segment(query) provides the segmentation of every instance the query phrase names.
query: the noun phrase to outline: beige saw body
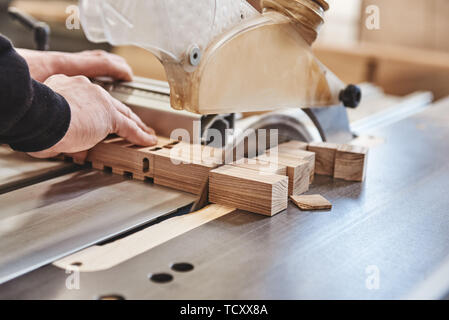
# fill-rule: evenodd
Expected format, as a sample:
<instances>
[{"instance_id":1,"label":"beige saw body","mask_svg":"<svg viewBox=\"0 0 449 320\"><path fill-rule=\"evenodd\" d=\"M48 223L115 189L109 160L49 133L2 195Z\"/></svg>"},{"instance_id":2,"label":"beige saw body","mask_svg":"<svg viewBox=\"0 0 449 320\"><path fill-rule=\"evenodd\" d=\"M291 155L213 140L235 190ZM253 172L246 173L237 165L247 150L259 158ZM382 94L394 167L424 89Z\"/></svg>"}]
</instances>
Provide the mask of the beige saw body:
<instances>
[{"instance_id":1,"label":"beige saw body","mask_svg":"<svg viewBox=\"0 0 449 320\"><path fill-rule=\"evenodd\" d=\"M201 114L212 114L271 110L302 107L322 107L340 104L338 94L345 86L338 78L316 59L311 50L310 46L302 37L293 23L286 17L276 12L269 12L233 29L212 43L205 52L198 67L193 72L186 72L182 65L168 61L163 61L168 77L171 90L171 105L176 109L182 109Z\"/></svg>"}]
</instances>

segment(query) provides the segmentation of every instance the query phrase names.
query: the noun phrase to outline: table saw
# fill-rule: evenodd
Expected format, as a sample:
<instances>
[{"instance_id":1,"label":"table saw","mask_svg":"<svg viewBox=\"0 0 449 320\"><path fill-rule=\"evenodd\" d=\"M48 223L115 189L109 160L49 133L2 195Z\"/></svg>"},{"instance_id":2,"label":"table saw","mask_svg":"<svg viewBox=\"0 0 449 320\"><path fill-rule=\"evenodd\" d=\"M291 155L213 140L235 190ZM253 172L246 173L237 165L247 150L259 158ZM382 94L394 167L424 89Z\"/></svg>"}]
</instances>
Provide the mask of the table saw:
<instances>
[{"instance_id":1,"label":"table saw","mask_svg":"<svg viewBox=\"0 0 449 320\"><path fill-rule=\"evenodd\" d=\"M84 1L86 14L84 23L90 40L106 40L114 44L136 43L133 38L161 59L169 77L168 83L139 78L130 83L117 83L104 79L95 79L115 97L129 106L162 136L169 136L173 128L184 128L202 143L226 146L228 141L210 141L210 130L242 129L278 129L280 140L348 142L356 138L371 146L366 182L350 182L317 175L308 193L324 195L334 205L330 213L301 211L293 205L271 218L219 205L205 205L201 196L157 185L150 180L140 181L72 163L37 161L2 147L0 191L0 299L356 299L445 298L449 290L449 258L447 205L444 196L448 187L445 140L448 135L449 99L431 105L432 96L424 91L402 98L386 96L372 85L346 86L314 58L309 49L327 7L327 1L263 1L267 12L260 16L243 3L231 8L230 19L214 20L219 7L213 7L202 21L213 21L213 34L201 33L202 24L195 33L179 38L176 46L159 37L149 39L129 32L135 8L124 2L109 0L104 8L96 1ZM252 62L238 53L252 48L244 45L255 39L260 41L266 34L280 44L264 50ZM222 70L231 61L250 78L252 83L243 90L239 74ZM174 15L165 29L173 31L180 18ZM102 27L89 13L105 14ZM306 64L291 67L295 56ZM272 61L281 61L258 68L263 61ZM197 131L192 124L199 121L201 127ZM251 116L244 116L243 111L256 112ZM289 72L275 73L276 67ZM356 110L361 98L360 90L365 98ZM312 20L301 20L303 13Z\"/></svg>"}]
</instances>

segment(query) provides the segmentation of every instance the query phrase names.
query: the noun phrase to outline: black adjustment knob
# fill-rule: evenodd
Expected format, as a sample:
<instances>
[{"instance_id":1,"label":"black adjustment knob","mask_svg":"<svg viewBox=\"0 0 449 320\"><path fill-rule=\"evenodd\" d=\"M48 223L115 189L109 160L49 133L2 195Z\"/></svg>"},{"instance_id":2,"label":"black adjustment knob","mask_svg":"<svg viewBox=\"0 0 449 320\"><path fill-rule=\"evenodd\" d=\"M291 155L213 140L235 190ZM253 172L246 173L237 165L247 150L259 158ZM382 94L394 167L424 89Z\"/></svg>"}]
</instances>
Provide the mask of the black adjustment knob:
<instances>
[{"instance_id":1,"label":"black adjustment knob","mask_svg":"<svg viewBox=\"0 0 449 320\"><path fill-rule=\"evenodd\" d=\"M356 108L359 104L361 100L361 92L360 88L356 86L351 84L352 85L348 85L345 89L341 91L339 95L339 99L343 104L346 107L352 108Z\"/></svg>"}]
</instances>

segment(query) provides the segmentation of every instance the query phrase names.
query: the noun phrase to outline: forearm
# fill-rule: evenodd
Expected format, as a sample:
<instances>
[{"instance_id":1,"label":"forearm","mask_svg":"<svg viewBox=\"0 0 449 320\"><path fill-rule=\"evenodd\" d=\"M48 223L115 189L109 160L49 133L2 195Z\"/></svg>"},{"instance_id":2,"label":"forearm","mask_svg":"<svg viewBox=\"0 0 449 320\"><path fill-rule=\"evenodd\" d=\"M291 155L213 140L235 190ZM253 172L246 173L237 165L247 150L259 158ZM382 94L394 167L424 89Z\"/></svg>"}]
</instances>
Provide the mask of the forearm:
<instances>
[{"instance_id":1,"label":"forearm","mask_svg":"<svg viewBox=\"0 0 449 320\"><path fill-rule=\"evenodd\" d=\"M82 75L90 78L94 78L100 76L109 76L115 79L128 81L132 80L132 70L123 58L100 50L87 51L76 53L71 53L52 51L47 52L23 49L17 49L17 52L27 61L32 78L40 82L43 82L53 75L59 74L63 74L67 76L73 76Z\"/></svg>"},{"instance_id":2,"label":"forearm","mask_svg":"<svg viewBox=\"0 0 449 320\"><path fill-rule=\"evenodd\" d=\"M59 73L63 73L64 63L64 57L62 53L58 52L46 52L24 49L16 49L17 53L24 58L28 65L30 73L36 81L43 82L52 75Z\"/></svg>"}]
</instances>

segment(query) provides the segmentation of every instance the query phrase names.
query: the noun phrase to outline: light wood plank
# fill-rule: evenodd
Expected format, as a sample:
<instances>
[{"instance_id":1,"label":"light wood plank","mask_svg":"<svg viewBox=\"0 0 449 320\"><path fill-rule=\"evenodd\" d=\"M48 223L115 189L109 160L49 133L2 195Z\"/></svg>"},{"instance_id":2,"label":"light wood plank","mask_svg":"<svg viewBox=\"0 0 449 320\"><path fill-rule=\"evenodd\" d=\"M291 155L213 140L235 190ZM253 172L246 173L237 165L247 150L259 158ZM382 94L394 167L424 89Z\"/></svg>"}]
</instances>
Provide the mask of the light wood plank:
<instances>
[{"instance_id":1,"label":"light wood plank","mask_svg":"<svg viewBox=\"0 0 449 320\"><path fill-rule=\"evenodd\" d=\"M115 266L166 242L200 226L234 211L234 208L214 204L192 213L172 218L130 235L128 237L100 246L96 245L66 257L53 263L53 265L66 270L76 270L82 272L93 272L110 269Z\"/></svg>"}]
</instances>

